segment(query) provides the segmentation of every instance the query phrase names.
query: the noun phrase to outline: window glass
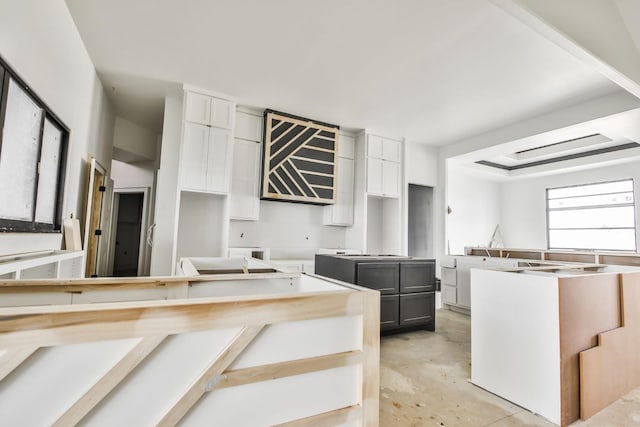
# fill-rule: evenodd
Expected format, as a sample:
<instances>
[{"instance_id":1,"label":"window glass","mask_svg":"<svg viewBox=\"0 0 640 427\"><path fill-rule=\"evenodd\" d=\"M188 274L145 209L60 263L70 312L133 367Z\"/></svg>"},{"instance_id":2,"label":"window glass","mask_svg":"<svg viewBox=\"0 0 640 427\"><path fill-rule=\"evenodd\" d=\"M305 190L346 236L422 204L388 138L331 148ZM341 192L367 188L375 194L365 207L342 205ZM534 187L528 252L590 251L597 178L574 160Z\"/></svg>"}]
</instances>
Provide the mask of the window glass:
<instances>
[{"instance_id":1,"label":"window glass","mask_svg":"<svg viewBox=\"0 0 640 427\"><path fill-rule=\"evenodd\" d=\"M58 180L58 167L60 160L62 137L62 131L47 118L45 118L43 132L38 184L35 220L42 223L53 224L56 211L56 195Z\"/></svg>"},{"instance_id":2,"label":"window glass","mask_svg":"<svg viewBox=\"0 0 640 427\"><path fill-rule=\"evenodd\" d=\"M7 105L0 151L0 218L29 221L33 220L33 208L36 186L36 180L40 130L43 111L34 101L12 78L9 82L7 101Z\"/></svg>"},{"instance_id":3,"label":"window glass","mask_svg":"<svg viewBox=\"0 0 640 427\"><path fill-rule=\"evenodd\" d=\"M615 250L636 251L635 210L633 180L628 180L551 189L547 190L548 247L552 249L562 249Z\"/></svg>"}]
</instances>

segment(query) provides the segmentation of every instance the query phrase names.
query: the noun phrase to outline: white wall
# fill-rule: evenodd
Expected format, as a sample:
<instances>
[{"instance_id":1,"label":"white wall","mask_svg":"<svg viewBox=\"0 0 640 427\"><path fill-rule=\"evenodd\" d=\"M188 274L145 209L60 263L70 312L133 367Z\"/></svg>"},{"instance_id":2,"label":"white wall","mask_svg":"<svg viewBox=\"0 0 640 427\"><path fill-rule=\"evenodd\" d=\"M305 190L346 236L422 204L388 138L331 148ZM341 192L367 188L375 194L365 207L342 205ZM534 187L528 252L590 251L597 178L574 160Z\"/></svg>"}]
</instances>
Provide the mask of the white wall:
<instances>
[{"instance_id":1,"label":"white wall","mask_svg":"<svg viewBox=\"0 0 640 427\"><path fill-rule=\"evenodd\" d=\"M402 227L403 231L403 239L402 244L404 254L409 254L409 241L408 239L409 227L408 219L410 214L408 206L409 198L408 184L415 184L424 186L433 187L433 212L436 218L430 218L430 227L432 230L428 244L431 253L438 255L442 253L436 245L441 241L441 237L444 232L438 213L443 211L440 195L444 186L438 186L438 178L439 148L408 141L405 144L405 190L403 201Z\"/></svg>"},{"instance_id":2,"label":"white wall","mask_svg":"<svg viewBox=\"0 0 640 427\"><path fill-rule=\"evenodd\" d=\"M435 187L437 185L438 157L438 148L412 142L405 143L406 157L405 156L406 181L409 183Z\"/></svg>"},{"instance_id":3,"label":"white wall","mask_svg":"<svg viewBox=\"0 0 640 427\"><path fill-rule=\"evenodd\" d=\"M130 121L120 117L116 117L115 122L113 144L114 150L121 150L131 155L138 160L153 160L156 158L158 137L155 133Z\"/></svg>"},{"instance_id":4,"label":"white wall","mask_svg":"<svg viewBox=\"0 0 640 427\"><path fill-rule=\"evenodd\" d=\"M464 246L488 246L495 228L501 222L501 183L484 178L476 172L458 166L449 161L447 167L447 205L452 208L452 213L446 216L446 236L451 254L464 254Z\"/></svg>"},{"instance_id":5,"label":"white wall","mask_svg":"<svg viewBox=\"0 0 640 427\"><path fill-rule=\"evenodd\" d=\"M109 166L111 159L111 145L114 120L114 112L64 1L60 0L39 1L35 0L0 0L0 54L33 90L71 130L68 151L63 208L63 216L67 217L74 212L74 217L82 218L86 180L86 162L92 155L105 167ZM12 253L33 250L61 248L62 234L35 234L0 233L0 253Z\"/></svg>"},{"instance_id":6,"label":"white wall","mask_svg":"<svg viewBox=\"0 0 640 427\"><path fill-rule=\"evenodd\" d=\"M345 248L345 227L329 226L322 226L323 212L322 206L300 204L271 201L260 201L260 219L256 221L242 221L230 220L230 227L229 246L233 247L242 246L248 246L294 248Z\"/></svg>"},{"instance_id":7,"label":"white wall","mask_svg":"<svg viewBox=\"0 0 640 427\"><path fill-rule=\"evenodd\" d=\"M152 275L170 275L173 269L174 247L174 242L176 238L177 221L177 188L182 119L182 98L174 97L166 97L165 104L162 139L162 148L156 193L155 221L156 225L153 234L153 244L150 273Z\"/></svg>"},{"instance_id":8,"label":"white wall","mask_svg":"<svg viewBox=\"0 0 640 427\"><path fill-rule=\"evenodd\" d=\"M114 189L120 188L141 187L147 187L151 188L154 186L155 166L155 162L151 161L135 163L126 163L115 160L113 160L111 164L111 177L114 182Z\"/></svg>"},{"instance_id":9,"label":"white wall","mask_svg":"<svg viewBox=\"0 0 640 427\"><path fill-rule=\"evenodd\" d=\"M636 205L636 225L640 224L640 204L638 200L640 181L640 162L632 162L613 166L596 168L583 171L506 182L501 185L501 229L504 241L506 247L521 248L543 249L547 248L546 233L546 211L545 190L548 188L633 178L635 191ZM640 243L636 232L637 245L640 249Z\"/></svg>"}]
</instances>

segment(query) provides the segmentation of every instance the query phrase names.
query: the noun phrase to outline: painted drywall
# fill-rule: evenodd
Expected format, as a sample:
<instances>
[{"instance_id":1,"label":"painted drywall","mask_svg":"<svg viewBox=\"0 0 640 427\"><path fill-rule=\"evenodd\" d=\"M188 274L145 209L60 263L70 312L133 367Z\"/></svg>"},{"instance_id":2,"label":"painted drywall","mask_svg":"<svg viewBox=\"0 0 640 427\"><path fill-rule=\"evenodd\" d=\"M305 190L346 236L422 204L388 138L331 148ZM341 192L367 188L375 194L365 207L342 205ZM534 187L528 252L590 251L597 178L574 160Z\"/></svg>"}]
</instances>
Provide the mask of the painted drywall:
<instances>
[{"instance_id":1,"label":"painted drywall","mask_svg":"<svg viewBox=\"0 0 640 427\"><path fill-rule=\"evenodd\" d=\"M64 1L60 0L39 1L35 0L0 0L0 54L32 89L70 129L63 207L63 216L68 218L71 212L78 218L82 218L85 194L87 160L93 155L103 166L108 167L111 161L111 146L115 114ZM15 233L1 233L0 238L0 254L49 249L60 249L62 240L62 234L34 234L27 236Z\"/></svg>"},{"instance_id":2,"label":"painted drywall","mask_svg":"<svg viewBox=\"0 0 640 427\"><path fill-rule=\"evenodd\" d=\"M473 171L454 164L449 161L447 167L447 205L451 208L452 212L446 216L446 236L449 250L451 254L463 254L465 246L485 246L489 244L496 225L500 224L501 218L501 187L500 183L486 178Z\"/></svg>"},{"instance_id":3,"label":"painted drywall","mask_svg":"<svg viewBox=\"0 0 640 427\"><path fill-rule=\"evenodd\" d=\"M173 272L174 256L174 242L176 238L177 216L177 191L179 156L182 120L182 98L176 97L167 97L165 101L160 166L158 173L155 206L155 228L153 232L153 246L151 258L150 275L169 275Z\"/></svg>"},{"instance_id":4,"label":"painted drywall","mask_svg":"<svg viewBox=\"0 0 640 427\"><path fill-rule=\"evenodd\" d=\"M435 241L434 234L434 191L433 187L410 184L408 194L408 255L413 256L432 258L434 257L434 245Z\"/></svg>"},{"instance_id":5,"label":"painted drywall","mask_svg":"<svg viewBox=\"0 0 640 427\"><path fill-rule=\"evenodd\" d=\"M317 248L345 248L345 227L329 226L322 226L323 212L322 206L270 201L260 201L260 219L256 221L242 221L230 220L230 226L229 247L238 247L255 246L262 247Z\"/></svg>"},{"instance_id":6,"label":"painted drywall","mask_svg":"<svg viewBox=\"0 0 640 427\"><path fill-rule=\"evenodd\" d=\"M120 188L143 187L147 187L152 188L154 185L154 180L155 170L153 161L134 163L126 163L115 160L113 160L111 164L111 177L114 182L114 189Z\"/></svg>"},{"instance_id":7,"label":"painted drywall","mask_svg":"<svg viewBox=\"0 0 640 427\"><path fill-rule=\"evenodd\" d=\"M501 229L505 247L541 249L547 248L545 189L550 188L633 178L636 198L636 225L640 223L640 204L638 200L640 181L640 161L597 168L576 172L553 175L529 179L513 180L501 184ZM636 232L637 247L640 247L640 241Z\"/></svg>"},{"instance_id":8,"label":"painted drywall","mask_svg":"<svg viewBox=\"0 0 640 427\"><path fill-rule=\"evenodd\" d=\"M405 149L406 155L405 159L406 181L409 183L427 186L437 186L438 156L438 148L414 142L405 142Z\"/></svg>"},{"instance_id":9,"label":"painted drywall","mask_svg":"<svg viewBox=\"0 0 640 427\"><path fill-rule=\"evenodd\" d=\"M438 185L438 179L439 149L419 143L406 141L405 146L405 176L406 192L403 201L403 235L407 237L402 244L407 246L403 253L431 257L442 252L435 247L440 240L444 230L434 213L443 212L442 203L439 197L440 189L445 187ZM427 226L428 241L424 241L426 246L419 250L415 245L417 241L412 234L424 235L422 230L411 229L409 217L416 219L415 214L423 215L412 210L409 203L410 197L409 184L419 185L432 188L431 203L431 214Z\"/></svg>"},{"instance_id":10,"label":"painted drywall","mask_svg":"<svg viewBox=\"0 0 640 427\"><path fill-rule=\"evenodd\" d=\"M156 158L158 136L153 132L128 120L121 117L116 117L115 122L113 143L114 151L114 157L117 157L116 152L122 156L122 160L128 161L132 160L136 161L153 160Z\"/></svg>"}]
</instances>

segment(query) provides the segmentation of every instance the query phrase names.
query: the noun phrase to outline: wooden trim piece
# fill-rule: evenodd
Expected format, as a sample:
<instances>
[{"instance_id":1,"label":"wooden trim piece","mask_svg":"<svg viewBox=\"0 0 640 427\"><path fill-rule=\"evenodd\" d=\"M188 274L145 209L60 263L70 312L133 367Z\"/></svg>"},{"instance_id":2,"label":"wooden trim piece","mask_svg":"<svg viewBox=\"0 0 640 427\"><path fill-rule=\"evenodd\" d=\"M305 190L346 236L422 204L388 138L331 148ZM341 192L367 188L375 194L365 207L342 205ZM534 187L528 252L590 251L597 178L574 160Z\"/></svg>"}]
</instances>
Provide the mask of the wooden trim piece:
<instances>
[{"instance_id":1,"label":"wooden trim piece","mask_svg":"<svg viewBox=\"0 0 640 427\"><path fill-rule=\"evenodd\" d=\"M597 345L597 335L602 332L620 327L620 295L619 274L601 274L594 275L558 278L559 293L560 349L561 425L567 426L580 418L580 368L579 364L580 352L593 347Z\"/></svg>"},{"instance_id":2,"label":"wooden trim piece","mask_svg":"<svg viewBox=\"0 0 640 427\"><path fill-rule=\"evenodd\" d=\"M580 415L583 420L588 418L640 385L640 360L638 356L640 349L640 273L623 273L621 280L621 297L622 327L601 333L598 337L598 346L587 350L580 353Z\"/></svg>"},{"instance_id":3,"label":"wooden trim piece","mask_svg":"<svg viewBox=\"0 0 640 427\"><path fill-rule=\"evenodd\" d=\"M77 423L83 418L113 390L134 369L163 342L167 335L162 335L153 337L142 338L139 343L135 346L103 376L55 422L53 426L59 427L78 424Z\"/></svg>"},{"instance_id":4,"label":"wooden trim piece","mask_svg":"<svg viewBox=\"0 0 640 427\"><path fill-rule=\"evenodd\" d=\"M166 413L158 423L157 426L173 426L193 407L206 391L210 389L210 383L215 381L216 379L245 349L257 336L264 329L264 325L248 326L243 327L224 349L195 380L178 400Z\"/></svg>"},{"instance_id":5,"label":"wooden trim piece","mask_svg":"<svg viewBox=\"0 0 640 427\"><path fill-rule=\"evenodd\" d=\"M327 426L340 425L352 421L360 419L363 411L362 407L359 405L355 405L315 415L292 421L276 425L273 427L304 427ZM365 422L361 425L369 427L369 425Z\"/></svg>"},{"instance_id":6,"label":"wooden trim piece","mask_svg":"<svg viewBox=\"0 0 640 427\"><path fill-rule=\"evenodd\" d=\"M41 291L45 290L50 292L61 291L75 291L105 289L137 289L144 288L165 287L170 284L187 282L192 285L196 285L200 282L225 281L240 279L245 280L286 279L300 278L300 273L292 273L274 272L272 273L256 273L246 274L242 273L223 275L217 274L184 277L178 276L156 277L104 278L74 279L65 279L53 280L49 279L33 280L0 280L0 292L16 292Z\"/></svg>"},{"instance_id":7,"label":"wooden trim piece","mask_svg":"<svg viewBox=\"0 0 640 427\"><path fill-rule=\"evenodd\" d=\"M219 328L237 327L243 325L252 325L362 314L364 293L344 290L312 293L217 298L206 298L195 300L178 300L148 301L132 303L109 303L56 306L16 307L0 309L0 347L33 345L48 346L99 340L119 339L180 333Z\"/></svg>"},{"instance_id":8,"label":"wooden trim piece","mask_svg":"<svg viewBox=\"0 0 640 427\"><path fill-rule=\"evenodd\" d=\"M183 282L169 283L167 285L167 299L186 299L188 296L189 284L188 280Z\"/></svg>"},{"instance_id":9,"label":"wooden trim piece","mask_svg":"<svg viewBox=\"0 0 640 427\"><path fill-rule=\"evenodd\" d=\"M346 352L314 357L282 362L259 366L226 371L222 376L220 382L216 385L216 389L231 387L269 380L273 380L285 377L303 374L355 364L361 363L362 359L362 351L349 351Z\"/></svg>"},{"instance_id":10,"label":"wooden trim piece","mask_svg":"<svg viewBox=\"0 0 640 427\"><path fill-rule=\"evenodd\" d=\"M7 349L0 357L0 381L1 381L21 364L36 351L40 347L26 347L22 348Z\"/></svg>"},{"instance_id":11,"label":"wooden trim piece","mask_svg":"<svg viewBox=\"0 0 640 427\"><path fill-rule=\"evenodd\" d=\"M363 323L363 349L364 357L362 365L362 425L369 427L374 427L379 425L379 377L380 355L380 293L375 291L364 292Z\"/></svg>"}]
</instances>

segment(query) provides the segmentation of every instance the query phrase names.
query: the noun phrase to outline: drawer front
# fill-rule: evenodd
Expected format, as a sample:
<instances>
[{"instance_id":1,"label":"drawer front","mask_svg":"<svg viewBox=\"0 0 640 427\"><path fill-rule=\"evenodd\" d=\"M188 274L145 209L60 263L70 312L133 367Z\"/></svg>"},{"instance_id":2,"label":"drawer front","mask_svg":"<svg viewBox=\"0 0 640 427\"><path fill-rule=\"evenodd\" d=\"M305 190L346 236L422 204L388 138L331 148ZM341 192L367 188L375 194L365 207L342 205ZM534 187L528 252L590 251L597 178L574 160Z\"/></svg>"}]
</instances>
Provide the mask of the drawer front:
<instances>
[{"instance_id":1,"label":"drawer front","mask_svg":"<svg viewBox=\"0 0 640 427\"><path fill-rule=\"evenodd\" d=\"M399 298L396 294L395 296L381 296L380 301L380 327L382 330L392 328L399 326Z\"/></svg>"},{"instance_id":2,"label":"drawer front","mask_svg":"<svg viewBox=\"0 0 640 427\"><path fill-rule=\"evenodd\" d=\"M442 273L442 283L445 284L456 285L457 283L457 272L455 268L446 267L442 267L441 269Z\"/></svg>"},{"instance_id":3,"label":"drawer front","mask_svg":"<svg viewBox=\"0 0 640 427\"><path fill-rule=\"evenodd\" d=\"M400 325L404 326L425 324L435 319L435 292L428 292L426 293L400 295Z\"/></svg>"},{"instance_id":4,"label":"drawer front","mask_svg":"<svg viewBox=\"0 0 640 427\"><path fill-rule=\"evenodd\" d=\"M402 262L400 265L400 293L413 293L420 292L435 291L435 263L425 262Z\"/></svg>"},{"instance_id":5,"label":"drawer front","mask_svg":"<svg viewBox=\"0 0 640 427\"><path fill-rule=\"evenodd\" d=\"M443 283L442 286L442 302L445 304L453 304L453 305L457 304L457 287L448 285Z\"/></svg>"},{"instance_id":6,"label":"drawer front","mask_svg":"<svg viewBox=\"0 0 640 427\"><path fill-rule=\"evenodd\" d=\"M380 291L382 295L389 294L397 294L399 291L399 263L357 263L357 275L356 284L361 286Z\"/></svg>"}]
</instances>

